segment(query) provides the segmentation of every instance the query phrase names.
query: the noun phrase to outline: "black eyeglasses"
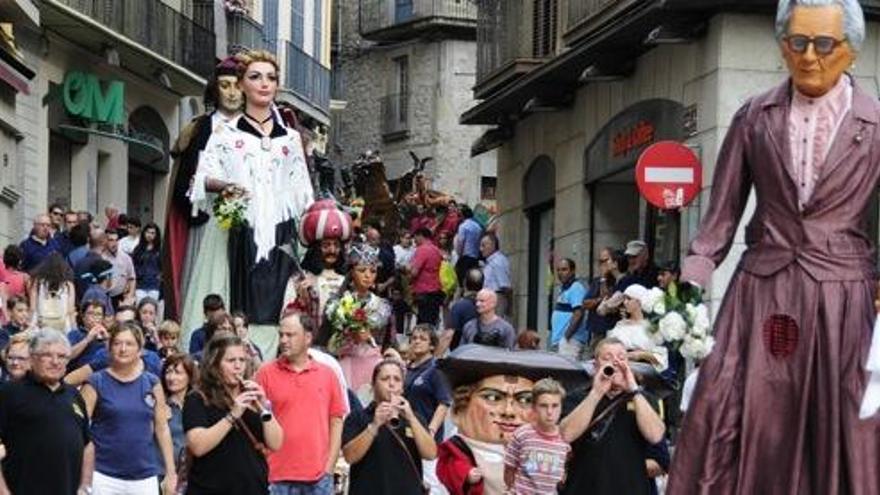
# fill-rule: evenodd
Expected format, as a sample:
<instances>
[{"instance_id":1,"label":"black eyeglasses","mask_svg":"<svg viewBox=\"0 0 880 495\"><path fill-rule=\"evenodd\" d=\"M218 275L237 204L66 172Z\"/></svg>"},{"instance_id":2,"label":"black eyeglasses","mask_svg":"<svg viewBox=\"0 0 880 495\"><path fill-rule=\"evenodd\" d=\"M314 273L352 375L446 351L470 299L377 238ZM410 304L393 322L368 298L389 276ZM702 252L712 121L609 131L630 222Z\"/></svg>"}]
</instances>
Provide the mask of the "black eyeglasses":
<instances>
[{"instance_id":1,"label":"black eyeglasses","mask_svg":"<svg viewBox=\"0 0 880 495\"><path fill-rule=\"evenodd\" d=\"M784 38L790 50L797 53L802 54L806 52L810 44L813 44L816 54L824 56L831 53L841 44L847 39L839 39L829 36L819 36L811 37L804 35L791 35Z\"/></svg>"}]
</instances>

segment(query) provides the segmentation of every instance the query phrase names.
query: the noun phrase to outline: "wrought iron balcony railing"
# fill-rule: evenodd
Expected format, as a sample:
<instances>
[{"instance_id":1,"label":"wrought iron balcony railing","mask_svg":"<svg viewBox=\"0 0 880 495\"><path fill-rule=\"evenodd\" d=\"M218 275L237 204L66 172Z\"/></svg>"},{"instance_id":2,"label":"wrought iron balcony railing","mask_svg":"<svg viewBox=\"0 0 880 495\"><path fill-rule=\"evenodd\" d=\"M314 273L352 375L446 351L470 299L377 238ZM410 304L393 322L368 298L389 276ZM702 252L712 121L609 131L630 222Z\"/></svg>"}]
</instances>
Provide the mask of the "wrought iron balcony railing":
<instances>
[{"instance_id":1,"label":"wrought iron balcony railing","mask_svg":"<svg viewBox=\"0 0 880 495\"><path fill-rule=\"evenodd\" d=\"M473 0L360 0L360 33L363 37L380 41L387 38L404 39L408 33L415 34L427 29L442 29L447 28L465 30L472 32L476 24L477 14L477 7Z\"/></svg>"},{"instance_id":2,"label":"wrought iron balcony railing","mask_svg":"<svg viewBox=\"0 0 880 495\"><path fill-rule=\"evenodd\" d=\"M210 77L214 66L216 40L213 31L203 26L159 0L120 1L116 0L58 0L63 4L78 11L121 35L178 64L203 77Z\"/></svg>"},{"instance_id":3,"label":"wrought iron balcony railing","mask_svg":"<svg viewBox=\"0 0 880 495\"><path fill-rule=\"evenodd\" d=\"M287 50L285 87L325 112L329 114L330 96L330 71L317 60L304 52L292 43L286 42Z\"/></svg>"},{"instance_id":4,"label":"wrought iron balcony railing","mask_svg":"<svg viewBox=\"0 0 880 495\"><path fill-rule=\"evenodd\" d=\"M233 54L243 51L260 49L269 51L275 54L276 48L266 37L262 24L245 14L236 12L227 12L227 31L228 53Z\"/></svg>"}]
</instances>

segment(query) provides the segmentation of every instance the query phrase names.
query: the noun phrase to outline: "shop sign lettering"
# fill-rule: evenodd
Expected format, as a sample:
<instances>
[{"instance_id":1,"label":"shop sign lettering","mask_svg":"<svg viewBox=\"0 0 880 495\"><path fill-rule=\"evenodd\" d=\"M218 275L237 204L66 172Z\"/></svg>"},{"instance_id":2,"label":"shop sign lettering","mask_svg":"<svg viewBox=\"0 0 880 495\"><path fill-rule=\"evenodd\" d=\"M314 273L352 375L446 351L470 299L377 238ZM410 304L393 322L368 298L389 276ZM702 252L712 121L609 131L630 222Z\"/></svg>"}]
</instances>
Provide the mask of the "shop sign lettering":
<instances>
[{"instance_id":1,"label":"shop sign lettering","mask_svg":"<svg viewBox=\"0 0 880 495\"><path fill-rule=\"evenodd\" d=\"M71 115L76 116L91 122L119 125L125 125L124 108L124 84L120 81L107 81L103 88L97 77L93 74L76 71L72 71L66 74L62 88L63 101L65 110Z\"/></svg>"},{"instance_id":2,"label":"shop sign lettering","mask_svg":"<svg viewBox=\"0 0 880 495\"><path fill-rule=\"evenodd\" d=\"M629 153L653 142L655 134L655 126L649 121L645 120L641 120L632 127L625 129L614 136L612 142L612 156L616 158L624 156Z\"/></svg>"}]
</instances>

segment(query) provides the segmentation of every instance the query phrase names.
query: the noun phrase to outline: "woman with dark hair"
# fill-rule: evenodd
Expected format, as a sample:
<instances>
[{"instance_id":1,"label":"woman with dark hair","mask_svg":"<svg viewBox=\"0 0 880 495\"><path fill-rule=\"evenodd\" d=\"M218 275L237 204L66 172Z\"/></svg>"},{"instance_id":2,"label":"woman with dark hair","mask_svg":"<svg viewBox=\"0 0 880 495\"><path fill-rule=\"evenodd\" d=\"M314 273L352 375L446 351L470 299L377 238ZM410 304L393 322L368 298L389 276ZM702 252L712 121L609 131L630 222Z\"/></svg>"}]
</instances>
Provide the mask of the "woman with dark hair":
<instances>
[{"instance_id":1,"label":"woman with dark hair","mask_svg":"<svg viewBox=\"0 0 880 495\"><path fill-rule=\"evenodd\" d=\"M263 360L262 352L259 347L250 340L249 335L249 325L247 315L241 311L232 311L231 318L235 333L241 338L246 348L247 353L251 361L249 372L248 374L251 375L259 368Z\"/></svg>"},{"instance_id":2,"label":"woman with dark hair","mask_svg":"<svg viewBox=\"0 0 880 495\"><path fill-rule=\"evenodd\" d=\"M6 291L8 297L21 296L26 294L27 290L27 286L30 276L22 270L23 252L19 246L14 244L9 244L5 249L3 253L3 263L5 267L5 273L2 281L6 283Z\"/></svg>"},{"instance_id":3,"label":"woman with dark hair","mask_svg":"<svg viewBox=\"0 0 880 495\"><path fill-rule=\"evenodd\" d=\"M157 320L158 310L158 302L154 299L150 297L145 297L139 301L136 310L135 320L141 327L143 331L145 339L145 348L154 351L158 351L161 346L158 334L159 324Z\"/></svg>"},{"instance_id":4,"label":"woman with dark hair","mask_svg":"<svg viewBox=\"0 0 880 495\"><path fill-rule=\"evenodd\" d=\"M198 369L195 363L187 354L175 353L167 357L163 363L161 381L166 398L166 403L168 410L168 423L173 445L173 455L179 467L185 455L185 436L183 428L183 407L186 395L198 385Z\"/></svg>"},{"instance_id":5,"label":"woman with dark hair","mask_svg":"<svg viewBox=\"0 0 880 495\"><path fill-rule=\"evenodd\" d=\"M59 253L53 252L39 265L32 272L28 291L30 304L36 324L41 327L50 327L65 333L75 325L75 289L73 281L74 275L72 270Z\"/></svg>"},{"instance_id":6,"label":"woman with dark hair","mask_svg":"<svg viewBox=\"0 0 880 495\"><path fill-rule=\"evenodd\" d=\"M360 413L352 413L345 420L343 434L343 456L351 465L349 494L354 495L366 494L375 495L420 495L426 492L422 473L422 459L431 460L436 458L437 449L434 439L422 424L403 395L405 369L398 359L383 359L373 370L372 379L374 401Z\"/></svg>"},{"instance_id":7,"label":"woman with dark hair","mask_svg":"<svg viewBox=\"0 0 880 495\"><path fill-rule=\"evenodd\" d=\"M269 411L264 391L257 383L244 378L248 360L243 342L234 334L224 332L216 335L208 341L198 389L186 397L183 413L183 422L188 449L193 455L187 481L186 495L240 495L263 494L268 493L268 467L265 454L267 450L278 451L284 438L281 426Z\"/></svg>"},{"instance_id":8,"label":"woman with dark hair","mask_svg":"<svg viewBox=\"0 0 880 495\"><path fill-rule=\"evenodd\" d=\"M161 275L161 234L158 226L151 221L142 229L140 239L131 256L134 265L136 276L136 299L139 303L143 298L148 297L158 301L160 297Z\"/></svg>"}]
</instances>

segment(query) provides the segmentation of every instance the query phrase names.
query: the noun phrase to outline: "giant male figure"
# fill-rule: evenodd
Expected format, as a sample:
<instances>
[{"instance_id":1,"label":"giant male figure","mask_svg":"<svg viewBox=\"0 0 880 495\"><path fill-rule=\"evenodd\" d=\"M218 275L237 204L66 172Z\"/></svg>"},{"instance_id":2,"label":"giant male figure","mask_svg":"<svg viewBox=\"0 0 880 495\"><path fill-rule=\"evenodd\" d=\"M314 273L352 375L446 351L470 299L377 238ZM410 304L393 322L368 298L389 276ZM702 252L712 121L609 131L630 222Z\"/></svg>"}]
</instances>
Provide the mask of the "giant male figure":
<instances>
[{"instance_id":1,"label":"giant male figure","mask_svg":"<svg viewBox=\"0 0 880 495\"><path fill-rule=\"evenodd\" d=\"M735 116L717 161L710 206L683 266L682 278L705 287L714 268L726 257L752 187L757 199L755 213L746 227L746 250L733 277L715 323L717 346L701 367L695 398L680 433L667 494L788 494L795 495L880 494L880 431L876 417L859 421L858 409L866 381L865 365L874 317L875 275L872 243L863 227L880 177L880 104L847 74L866 36L863 14L857 0L780 0L777 15L777 39L791 77L781 85L746 102Z\"/></svg>"}]
</instances>

